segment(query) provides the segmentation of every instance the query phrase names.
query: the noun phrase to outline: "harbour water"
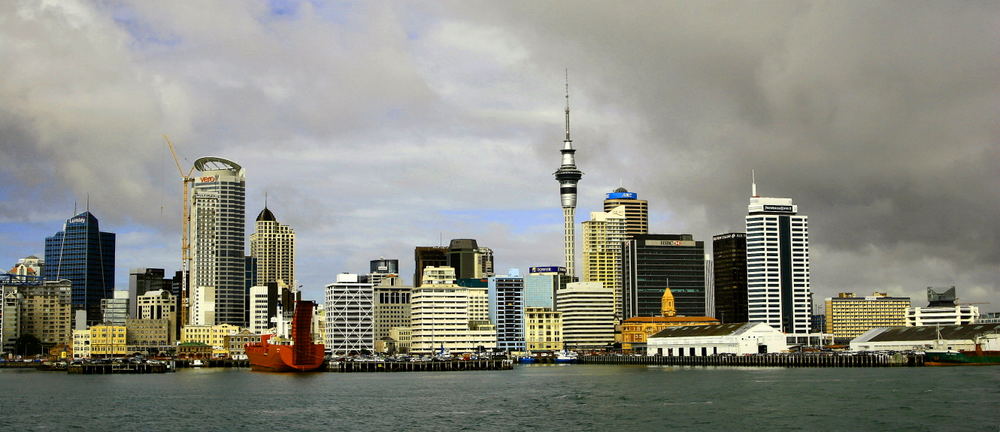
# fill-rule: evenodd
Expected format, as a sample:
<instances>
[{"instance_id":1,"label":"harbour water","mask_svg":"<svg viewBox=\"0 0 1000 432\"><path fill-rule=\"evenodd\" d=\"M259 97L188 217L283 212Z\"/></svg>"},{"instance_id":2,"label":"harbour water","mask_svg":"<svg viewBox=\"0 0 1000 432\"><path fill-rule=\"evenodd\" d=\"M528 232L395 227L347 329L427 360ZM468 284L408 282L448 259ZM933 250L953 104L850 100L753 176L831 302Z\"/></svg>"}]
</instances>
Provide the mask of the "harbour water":
<instances>
[{"instance_id":1,"label":"harbour water","mask_svg":"<svg viewBox=\"0 0 1000 432\"><path fill-rule=\"evenodd\" d=\"M910 430L997 430L1000 425L1000 367L918 368L735 368L597 365L517 365L513 371L339 374L335 373L285 374L258 373L242 369L190 369L168 374L134 375L83 375L25 370L0 370L0 430L369 430L595 430Z\"/></svg>"}]
</instances>

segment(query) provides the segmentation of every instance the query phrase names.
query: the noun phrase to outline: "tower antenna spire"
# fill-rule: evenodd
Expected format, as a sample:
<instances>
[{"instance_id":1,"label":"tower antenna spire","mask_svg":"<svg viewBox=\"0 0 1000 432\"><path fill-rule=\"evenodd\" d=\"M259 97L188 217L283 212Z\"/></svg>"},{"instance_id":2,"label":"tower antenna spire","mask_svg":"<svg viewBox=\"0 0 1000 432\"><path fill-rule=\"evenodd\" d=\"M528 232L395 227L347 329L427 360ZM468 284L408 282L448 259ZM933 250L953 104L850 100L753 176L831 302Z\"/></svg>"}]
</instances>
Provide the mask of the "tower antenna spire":
<instances>
[{"instance_id":1,"label":"tower antenna spire","mask_svg":"<svg viewBox=\"0 0 1000 432\"><path fill-rule=\"evenodd\" d=\"M570 135L570 115L569 96L568 73L568 67L565 70L565 98L566 102L565 109L565 142L572 142Z\"/></svg>"},{"instance_id":2,"label":"tower antenna spire","mask_svg":"<svg viewBox=\"0 0 1000 432\"><path fill-rule=\"evenodd\" d=\"M268 202L268 194L266 190L265 192L265 208L267 208Z\"/></svg>"},{"instance_id":3,"label":"tower antenna spire","mask_svg":"<svg viewBox=\"0 0 1000 432\"><path fill-rule=\"evenodd\" d=\"M757 188L755 178L755 170L752 169L752 197L759 197L757 193Z\"/></svg>"}]
</instances>

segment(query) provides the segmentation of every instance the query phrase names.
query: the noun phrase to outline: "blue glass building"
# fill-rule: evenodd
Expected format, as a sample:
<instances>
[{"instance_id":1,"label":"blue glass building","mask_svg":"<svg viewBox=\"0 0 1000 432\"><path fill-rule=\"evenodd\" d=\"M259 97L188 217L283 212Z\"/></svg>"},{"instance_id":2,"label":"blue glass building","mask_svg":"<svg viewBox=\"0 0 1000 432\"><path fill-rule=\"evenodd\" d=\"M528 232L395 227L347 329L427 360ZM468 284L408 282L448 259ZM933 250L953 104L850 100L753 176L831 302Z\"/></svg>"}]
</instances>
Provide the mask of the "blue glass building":
<instances>
[{"instance_id":1,"label":"blue glass building","mask_svg":"<svg viewBox=\"0 0 1000 432\"><path fill-rule=\"evenodd\" d=\"M86 309L87 323L99 323L101 319L101 299L113 297L115 269L115 234L99 231L99 222L88 210L67 220L64 229L45 239L45 260L46 264L43 268L43 279L53 281L68 279L72 284L72 304L74 310Z\"/></svg>"}]
</instances>

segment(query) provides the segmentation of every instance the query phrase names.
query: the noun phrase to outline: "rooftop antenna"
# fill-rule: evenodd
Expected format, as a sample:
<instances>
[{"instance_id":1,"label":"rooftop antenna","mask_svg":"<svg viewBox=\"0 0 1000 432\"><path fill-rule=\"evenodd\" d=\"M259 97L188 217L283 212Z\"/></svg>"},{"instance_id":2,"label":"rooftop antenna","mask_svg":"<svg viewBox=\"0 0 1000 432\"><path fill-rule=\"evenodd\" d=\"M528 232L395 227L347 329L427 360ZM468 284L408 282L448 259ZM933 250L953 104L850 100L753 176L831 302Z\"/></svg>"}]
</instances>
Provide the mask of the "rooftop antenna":
<instances>
[{"instance_id":1,"label":"rooftop antenna","mask_svg":"<svg viewBox=\"0 0 1000 432\"><path fill-rule=\"evenodd\" d=\"M88 191L87 196L86 207L86 211L89 212L90 208L90 195Z\"/></svg>"},{"instance_id":2,"label":"rooftop antenna","mask_svg":"<svg viewBox=\"0 0 1000 432\"><path fill-rule=\"evenodd\" d=\"M752 169L752 197L756 198L759 197L757 193L757 190L755 178L755 170Z\"/></svg>"},{"instance_id":3,"label":"rooftop antenna","mask_svg":"<svg viewBox=\"0 0 1000 432\"><path fill-rule=\"evenodd\" d=\"M78 203L75 199L74 202L74 207L73 216L77 215L78 209Z\"/></svg>"},{"instance_id":4,"label":"rooftop antenna","mask_svg":"<svg viewBox=\"0 0 1000 432\"><path fill-rule=\"evenodd\" d=\"M571 142L570 133L570 116L569 97L568 74L568 67L565 70L565 97L566 101L565 112L565 142Z\"/></svg>"},{"instance_id":5,"label":"rooftop antenna","mask_svg":"<svg viewBox=\"0 0 1000 432\"><path fill-rule=\"evenodd\" d=\"M267 208L268 200L268 194L266 190L265 192L265 208Z\"/></svg>"}]
</instances>

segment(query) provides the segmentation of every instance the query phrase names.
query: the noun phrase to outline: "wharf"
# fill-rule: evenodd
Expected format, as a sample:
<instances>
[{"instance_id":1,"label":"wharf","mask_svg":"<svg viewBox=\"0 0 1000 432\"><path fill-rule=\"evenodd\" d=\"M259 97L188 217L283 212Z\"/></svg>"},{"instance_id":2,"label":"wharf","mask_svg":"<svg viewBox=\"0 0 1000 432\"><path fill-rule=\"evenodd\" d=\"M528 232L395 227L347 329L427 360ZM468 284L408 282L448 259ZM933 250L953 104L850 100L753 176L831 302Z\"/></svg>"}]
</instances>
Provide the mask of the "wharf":
<instances>
[{"instance_id":1,"label":"wharf","mask_svg":"<svg viewBox=\"0 0 1000 432\"><path fill-rule=\"evenodd\" d=\"M655 365L723 366L792 367L915 367L924 366L924 356L919 354L867 354L845 355L807 354L768 354L764 355L734 356L644 356L608 355L580 356L578 362L586 364L622 364Z\"/></svg>"},{"instance_id":2,"label":"wharf","mask_svg":"<svg viewBox=\"0 0 1000 432\"><path fill-rule=\"evenodd\" d=\"M513 368L513 360L507 359L497 360L459 360L435 361L332 361L327 364L327 371L332 372L431 372L454 371L491 370L509 370Z\"/></svg>"},{"instance_id":3,"label":"wharf","mask_svg":"<svg viewBox=\"0 0 1000 432\"><path fill-rule=\"evenodd\" d=\"M219 359L202 359L200 365L194 365L195 360L187 359L178 359L172 361L176 368L195 368L199 367L212 368L220 367L241 368L249 367L249 360Z\"/></svg>"},{"instance_id":4,"label":"wharf","mask_svg":"<svg viewBox=\"0 0 1000 432\"><path fill-rule=\"evenodd\" d=\"M87 363L83 364L72 364L68 366L67 371L70 374L135 374L164 373L174 371L165 363L154 364L144 363L122 363L118 364L106 363Z\"/></svg>"}]
</instances>

